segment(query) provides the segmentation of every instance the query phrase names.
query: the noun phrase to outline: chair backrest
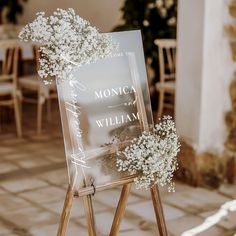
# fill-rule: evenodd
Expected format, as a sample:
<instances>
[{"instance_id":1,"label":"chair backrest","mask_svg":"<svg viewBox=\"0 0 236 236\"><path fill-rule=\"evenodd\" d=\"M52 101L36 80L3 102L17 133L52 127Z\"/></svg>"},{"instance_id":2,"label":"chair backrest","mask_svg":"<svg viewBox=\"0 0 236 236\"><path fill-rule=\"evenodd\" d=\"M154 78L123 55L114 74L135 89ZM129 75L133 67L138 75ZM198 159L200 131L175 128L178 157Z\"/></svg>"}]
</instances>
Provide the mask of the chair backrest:
<instances>
[{"instance_id":1,"label":"chair backrest","mask_svg":"<svg viewBox=\"0 0 236 236\"><path fill-rule=\"evenodd\" d=\"M155 40L155 43L158 47L159 62L160 78L160 82L164 82L167 80L175 80L175 76L176 56L176 46L177 44L175 39L161 39L159 40Z\"/></svg>"},{"instance_id":2,"label":"chair backrest","mask_svg":"<svg viewBox=\"0 0 236 236\"><path fill-rule=\"evenodd\" d=\"M15 44L11 44L7 45L8 44L2 45L0 43L0 49L1 47L4 51L4 58L2 62L2 67L0 77L0 82L12 82L17 87L18 68L19 54L19 46Z\"/></svg>"}]
</instances>

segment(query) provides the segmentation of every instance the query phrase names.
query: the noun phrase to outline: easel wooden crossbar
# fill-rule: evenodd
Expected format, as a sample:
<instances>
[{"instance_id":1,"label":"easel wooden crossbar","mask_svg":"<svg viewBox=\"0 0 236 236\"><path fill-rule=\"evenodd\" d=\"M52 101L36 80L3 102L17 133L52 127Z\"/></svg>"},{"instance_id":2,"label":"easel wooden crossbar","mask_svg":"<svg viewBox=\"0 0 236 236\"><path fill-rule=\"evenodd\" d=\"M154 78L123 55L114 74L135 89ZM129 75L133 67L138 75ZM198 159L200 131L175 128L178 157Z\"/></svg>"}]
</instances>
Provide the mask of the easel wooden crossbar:
<instances>
[{"instance_id":1,"label":"easel wooden crossbar","mask_svg":"<svg viewBox=\"0 0 236 236\"><path fill-rule=\"evenodd\" d=\"M72 205L74 198L83 198L85 212L86 216L88 231L88 236L96 236L95 223L93 210L92 197L94 193L94 187L90 186L82 188L78 191L73 190L69 184L66 196L63 209L57 234L57 236L65 236L68 227ZM99 192L114 188L116 187L123 186L112 224L109 236L114 236L118 235L119 230L120 226L125 210L126 205L133 181L135 176L129 176L115 181L110 184L106 184L102 185L96 187L96 192ZM167 231L161 201L159 192L157 184L150 189L150 193L152 198L153 206L156 218L156 220L160 236L167 236Z\"/></svg>"}]
</instances>

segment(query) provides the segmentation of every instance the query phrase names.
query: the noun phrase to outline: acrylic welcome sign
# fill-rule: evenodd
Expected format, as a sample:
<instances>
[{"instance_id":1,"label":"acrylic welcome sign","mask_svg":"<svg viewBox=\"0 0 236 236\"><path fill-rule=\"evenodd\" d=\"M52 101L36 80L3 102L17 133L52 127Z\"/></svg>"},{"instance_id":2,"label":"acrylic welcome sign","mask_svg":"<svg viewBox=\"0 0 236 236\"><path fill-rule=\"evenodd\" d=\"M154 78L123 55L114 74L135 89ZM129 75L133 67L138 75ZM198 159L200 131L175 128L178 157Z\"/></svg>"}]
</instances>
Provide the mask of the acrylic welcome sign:
<instances>
[{"instance_id":1,"label":"acrylic welcome sign","mask_svg":"<svg viewBox=\"0 0 236 236\"><path fill-rule=\"evenodd\" d=\"M131 140L139 135L144 127L152 126L153 124L145 64L142 46L142 41L140 31L129 31L127 32L111 33L113 40L119 44L119 50L114 53L112 57L87 65L78 68L74 74L75 79L70 81L65 80L57 83L59 101L67 161L70 180L73 187L80 188L86 185L90 185L92 179L97 185L111 182L120 177L116 167L116 151L125 146Z\"/></svg>"}]
</instances>

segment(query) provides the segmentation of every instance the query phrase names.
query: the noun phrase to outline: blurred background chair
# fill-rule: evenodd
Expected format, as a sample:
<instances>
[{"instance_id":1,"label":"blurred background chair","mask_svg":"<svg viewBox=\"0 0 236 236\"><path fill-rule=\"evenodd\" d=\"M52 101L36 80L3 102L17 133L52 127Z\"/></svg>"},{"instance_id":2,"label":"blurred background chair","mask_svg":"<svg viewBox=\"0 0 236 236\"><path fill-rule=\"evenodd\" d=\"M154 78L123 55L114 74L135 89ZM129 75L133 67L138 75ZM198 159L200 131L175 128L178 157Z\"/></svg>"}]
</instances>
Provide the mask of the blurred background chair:
<instances>
[{"instance_id":1,"label":"blurred background chair","mask_svg":"<svg viewBox=\"0 0 236 236\"><path fill-rule=\"evenodd\" d=\"M42 124L43 106L46 102L47 104L47 119L50 120L51 118L51 99L57 98L56 88L55 84L51 84L47 86L45 86L41 79L39 77L37 73L37 71L39 67L39 60L40 54L37 46L34 45L32 48L33 50L35 61L36 67L35 74L31 75L27 75L19 77L19 88L21 89L23 102L37 104L37 116L36 123L37 131L37 135L40 135L42 131Z\"/></svg>"},{"instance_id":2,"label":"blurred background chair","mask_svg":"<svg viewBox=\"0 0 236 236\"><path fill-rule=\"evenodd\" d=\"M174 39L162 39L158 40L155 40L155 43L158 47L159 65L160 81L155 84L155 88L159 93L159 102L158 106L157 119L158 119L163 115L163 111L165 107L174 110L174 103L173 98L175 95L175 76L176 54L176 40Z\"/></svg>"},{"instance_id":3,"label":"blurred background chair","mask_svg":"<svg viewBox=\"0 0 236 236\"><path fill-rule=\"evenodd\" d=\"M20 114L20 92L17 88L17 79L18 69L19 53L19 49L17 45L10 42L5 41L0 43L0 47L4 52L4 56L3 60L1 64L2 65L0 79L0 110L2 106L3 107L13 107L14 109L17 136L20 137L22 136L21 115Z\"/></svg>"}]
</instances>

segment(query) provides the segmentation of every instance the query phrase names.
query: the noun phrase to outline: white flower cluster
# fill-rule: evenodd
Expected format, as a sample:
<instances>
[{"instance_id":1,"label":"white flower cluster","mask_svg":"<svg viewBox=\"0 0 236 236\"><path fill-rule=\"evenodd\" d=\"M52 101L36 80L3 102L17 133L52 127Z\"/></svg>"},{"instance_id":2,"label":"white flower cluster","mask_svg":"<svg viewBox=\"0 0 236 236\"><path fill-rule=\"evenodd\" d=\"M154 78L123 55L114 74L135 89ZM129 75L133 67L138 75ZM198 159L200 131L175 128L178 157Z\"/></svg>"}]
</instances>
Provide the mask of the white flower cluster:
<instances>
[{"instance_id":1,"label":"white flower cluster","mask_svg":"<svg viewBox=\"0 0 236 236\"><path fill-rule=\"evenodd\" d=\"M76 67L93 62L99 59L109 56L114 48L117 48L117 44L113 43L111 36L104 34L100 34L96 28L91 26L89 22L76 15L74 10L70 8L69 10L57 9L52 16L46 17L44 12L37 13L37 16L35 20L24 27L20 33L19 38L25 41L33 41L41 44L40 51L41 56L40 61L40 68L38 72L41 78L45 78L52 76L64 79L70 77L72 70Z\"/></svg>"},{"instance_id":2,"label":"white flower cluster","mask_svg":"<svg viewBox=\"0 0 236 236\"><path fill-rule=\"evenodd\" d=\"M140 137L133 140L130 146L126 147L124 151L118 152L118 156L117 163L118 171L127 171L133 174L137 174L137 177L135 179L136 188L143 188L147 189L151 187L155 184L162 186L168 185L168 191L174 191L172 180L174 171L176 170L178 165L176 156L180 149L180 145L176 131L175 125L170 116L164 116L160 123L156 125L152 132L148 132L144 131Z\"/></svg>"}]
</instances>

